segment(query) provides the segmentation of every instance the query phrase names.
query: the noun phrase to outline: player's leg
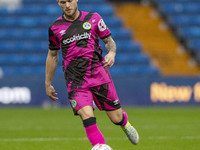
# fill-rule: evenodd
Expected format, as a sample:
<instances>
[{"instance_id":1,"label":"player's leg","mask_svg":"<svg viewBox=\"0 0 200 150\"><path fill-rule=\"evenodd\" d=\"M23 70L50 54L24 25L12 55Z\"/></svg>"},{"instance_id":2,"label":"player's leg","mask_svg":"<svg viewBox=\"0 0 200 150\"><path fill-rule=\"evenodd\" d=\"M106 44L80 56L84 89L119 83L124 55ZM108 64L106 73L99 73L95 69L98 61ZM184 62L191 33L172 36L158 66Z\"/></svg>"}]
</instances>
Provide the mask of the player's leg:
<instances>
[{"instance_id":1,"label":"player's leg","mask_svg":"<svg viewBox=\"0 0 200 150\"><path fill-rule=\"evenodd\" d=\"M111 121L117 125L120 125L126 134L130 141L134 144L138 144L139 140L139 136L136 130L128 121L128 117L125 111L124 112L121 108L120 102L115 89L113 82L109 82L111 83L104 84L96 87L91 88L91 92L92 91L94 95L94 99L95 103L100 110L105 110L108 116L111 120Z\"/></svg>"},{"instance_id":2,"label":"player's leg","mask_svg":"<svg viewBox=\"0 0 200 150\"><path fill-rule=\"evenodd\" d=\"M86 133L87 136L90 142L93 146L99 143L101 144L105 144L105 140L102 134L98 128L96 122L96 118L94 117L93 106L93 97L90 91L85 89L78 90L71 92L69 92L69 97L71 105L73 109L75 115L79 115L81 117Z\"/></svg>"},{"instance_id":3,"label":"player's leg","mask_svg":"<svg viewBox=\"0 0 200 150\"><path fill-rule=\"evenodd\" d=\"M137 130L130 124L128 120L128 116L125 111L120 108L120 109L115 110L111 111L106 111L107 114L111 121L115 124L121 126L122 129L125 133L131 142L132 143L136 145L137 143L138 145L139 140L139 136Z\"/></svg>"},{"instance_id":4,"label":"player's leg","mask_svg":"<svg viewBox=\"0 0 200 150\"><path fill-rule=\"evenodd\" d=\"M105 140L102 134L98 128L96 122L96 118L94 117L93 108L90 106L86 106L82 108L77 112L80 116L83 122L83 124L85 128L86 134L90 142L93 146L99 143L100 144L105 144Z\"/></svg>"}]
</instances>

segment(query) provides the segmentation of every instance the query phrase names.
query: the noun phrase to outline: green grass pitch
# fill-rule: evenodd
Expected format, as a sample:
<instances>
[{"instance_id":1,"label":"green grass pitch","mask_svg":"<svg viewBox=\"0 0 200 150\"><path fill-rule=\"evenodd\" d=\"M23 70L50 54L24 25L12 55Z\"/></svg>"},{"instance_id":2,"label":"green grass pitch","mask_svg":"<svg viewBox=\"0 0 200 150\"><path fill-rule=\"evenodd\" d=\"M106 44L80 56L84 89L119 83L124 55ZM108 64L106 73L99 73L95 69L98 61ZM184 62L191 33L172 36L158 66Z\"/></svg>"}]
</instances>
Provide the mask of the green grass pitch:
<instances>
[{"instance_id":1,"label":"green grass pitch","mask_svg":"<svg viewBox=\"0 0 200 150\"><path fill-rule=\"evenodd\" d=\"M105 113L97 110L96 109L95 114L99 128L102 132L106 140L107 144L111 146L115 150L200 150L200 107L130 107L128 108L124 108L128 113L130 122L136 127L140 135L140 143L136 146L130 143L121 129L110 122ZM92 147L86 137L84 129L80 118L73 115L71 108L62 108L45 110L41 108L0 108L0 150L90 150Z\"/></svg>"}]
</instances>

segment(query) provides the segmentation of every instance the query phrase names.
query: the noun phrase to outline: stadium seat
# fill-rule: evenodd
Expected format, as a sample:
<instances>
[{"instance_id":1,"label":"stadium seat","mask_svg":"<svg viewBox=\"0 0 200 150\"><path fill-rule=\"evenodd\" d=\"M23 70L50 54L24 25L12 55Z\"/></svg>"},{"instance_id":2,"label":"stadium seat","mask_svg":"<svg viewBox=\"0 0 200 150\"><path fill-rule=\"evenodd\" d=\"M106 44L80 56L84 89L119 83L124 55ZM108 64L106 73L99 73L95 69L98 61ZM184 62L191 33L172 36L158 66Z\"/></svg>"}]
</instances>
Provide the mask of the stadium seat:
<instances>
[{"instance_id":1,"label":"stadium seat","mask_svg":"<svg viewBox=\"0 0 200 150\"><path fill-rule=\"evenodd\" d=\"M131 54L136 53L141 53L142 47L140 43L131 41L131 40L126 41L120 40L121 41L116 41L117 51L117 52L122 53L126 53L126 54L128 53L130 54L133 53ZM101 40L100 42L101 48L105 50L105 46Z\"/></svg>"},{"instance_id":2,"label":"stadium seat","mask_svg":"<svg viewBox=\"0 0 200 150\"><path fill-rule=\"evenodd\" d=\"M190 26L192 27L185 27L179 28L177 32L180 37L188 39L195 38L200 38L200 27L196 27Z\"/></svg>"},{"instance_id":3,"label":"stadium seat","mask_svg":"<svg viewBox=\"0 0 200 150\"><path fill-rule=\"evenodd\" d=\"M46 55L42 54L41 55L37 54L2 54L0 57L0 65L3 66L1 65L14 66L25 66L23 65L30 66L36 66L45 65L46 59Z\"/></svg>"},{"instance_id":4,"label":"stadium seat","mask_svg":"<svg viewBox=\"0 0 200 150\"><path fill-rule=\"evenodd\" d=\"M31 0L23 0L23 1L25 5L30 4L45 4L46 5L48 3L52 4L56 4L57 3L56 0L51 1L53 0L41 0L43 1L39 0L33 0L35 1ZM97 4L101 3L105 3L107 1L105 0L81 0L83 1L79 1L79 4L91 3L96 4L97 2Z\"/></svg>"},{"instance_id":5,"label":"stadium seat","mask_svg":"<svg viewBox=\"0 0 200 150\"><path fill-rule=\"evenodd\" d=\"M170 14L168 15L181 14L179 13L184 14L193 14L200 13L200 5L192 4L188 3L190 4L174 3L168 3L166 4L161 4L160 3L159 8L161 12L167 14L167 15Z\"/></svg>"},{"instance_id":6,"label":"stadium seat","mask_svg":"<svg viewBox=\"0 0 200 150\"><path fill-rule=\"evenodd\" d=\"M157 68L151 67L144 65L146 66L115 66L110 69L111 74L115 76L128 75L137 75L141 76L143 75L154 76L154 77L160 74L159 73L159 72Z\"/></svg>"},{"instance_id":7,"label":"stadium seat","mask_svg":"<svg viewBox=\"0 0 200 150\"><path fill-rule=\"evenodd\" d=\"M194 26L199 26L200 24L200 15L191 15L193 16L187 15L176 15L174 16L169 16L168 19L169 24L176 27L180 27L191 26L191 25Z\"/></svg>"},{"instance_id":8,"label":"stadium seat","mask_svg":"<svg viewBox=\"0 0 200 150\"><path fill-rule=\"evenodd\" d=\"M116 29L118 28L114 29L111 29L112 36L114 40L123 41L127 41L131 39L132 37L131 32L129 30L121 28L122 29Z\"/></svg>"},{"instance_id":9,"label":"stadium seat","mask_svg":"<svg viewBox=\"0 0 200 150\"><path fill-rule=\"evenodd\" d=\"M148 56L140 53L130 54L124 54L122 53L116 56L116 64L131 65L147 65L148 67L149 63L149 58L147 57Z\"/></svg>"},{"instance_id":10,"label":"stadium seat","mask_svg":"<svg viewBox=\"0 0 200 150\"><path fill-rule=\"evenodd\" d=\"M8 9L4 7L0 7L0 15L7 15L8 13Z\"/></svg>"},{"instance_id":11,"label":"stadium seat","mask_svg":"<svg viewBox=\"0 0 200 150\"><path fill-rule=\"evenodd\" d=\"M17 7L14 12L16 16L17 15L22 16L26 15L27 17L29 15L33 16L37 16L42 14L43 15L54 15L54 16L62 14L62 12L60 8L56 5L49 5L45 6L37 5L28 5L24 7ZM94 5L90 4L89 5L83 4L81 5L79 5L79 9L83 11L87 11L96 12L100 13L103 17L113 15L113 11L114 11L112 7L108 5L104 4L101 4L97 6L99 7L94 7ZM9 13L8 11L2 10L2 12L0 11L3 14Z\"/></svg>"},{"instance_id":12,"label":"stadium seat","mask_svg":"<svg viewBox=\"0 0 200 150\"><path fill-rule=\"evenodd\" d=\"M161 4L159 3L175 3L173 2L180 3L186 3L190 2L190 3L199 1L197 0L174 0L176 1L172 0L152 0L153 2Z\"/></svg>"},{"instance_id":13,"label":"stadium seat","mask_svg":"<svg viewBox=\"0 0 200 150\"><path fill-rule=\"evenodd\" d=\"M43 40L47 40L48 34L48 30L46 29L33 29L35 28L31 29L19 28L15 28L13 29L0 29L0 39L3 40L7 39L12 40L20 39L23 40L27 39L32 40L39 40L39 39Z\"/></svg>"},{"instance_id":14,"label":"stadium seat","mask_svg":"<svg viewBox=\"0 0 200 150\"><path fill-rule=\"evenodd\" d=\"M187 44L189 48L193 51L199 51L200 53L200 39L195 39L191 40L188 40Z\"/></svg>"},{"instance_id":15,"label":"stadium seat","mask_svg":"<svg viewBox=\"0 0 200 150\"><path fill-rule=\"evenodd\" d=\"M2 67L2 68L4 75L22 75L20 76L27 75L41 75L45 73L45 71L44 67L35 67L26 66L22 67Z\"/></svg>"},{"instance_id":16,"label":"stadium seat","mask_svg":"<svg viewBox=\"0 0 200 150\"><path fill-rule=\"evenodd\" d=\"M43 16L39 17L34 16L32 17L2 17L0 21L1 26L2 28L11 27L14 25L15 28L35 28L39 26L42 27L47 28L49 24L53 22L54 20L58 18L53 17L53 18L48 16L48 17ZM113 18L106 17L105 16L104 21L110 29L111 28L118 28L122 27L122 23L121 20L115 17Z\"/></svg>"},{"instance_id":17,"label":"stadium seat","mask_svg":"<svg viewBox=\"0 0 200 150\"><path fill-rule=\"evenodd\" d=\"M3 52L23 52L27 53L32 52L41 52L46 51L47 53L48 47L48 42L38 41L25 41L27 42L19 41L0 41L0 51Z\"/></svg>"},{"instance_id":18,"label":"stadium seat","mask_svg":"<svg viewBox=\"0 0 200 150\"><path fill-rule=\"evenodd\" d=\"M200 52L198 52L200 51L196 52L196 58L199 63L200 63Z\"/></svg>"}]
</instances>

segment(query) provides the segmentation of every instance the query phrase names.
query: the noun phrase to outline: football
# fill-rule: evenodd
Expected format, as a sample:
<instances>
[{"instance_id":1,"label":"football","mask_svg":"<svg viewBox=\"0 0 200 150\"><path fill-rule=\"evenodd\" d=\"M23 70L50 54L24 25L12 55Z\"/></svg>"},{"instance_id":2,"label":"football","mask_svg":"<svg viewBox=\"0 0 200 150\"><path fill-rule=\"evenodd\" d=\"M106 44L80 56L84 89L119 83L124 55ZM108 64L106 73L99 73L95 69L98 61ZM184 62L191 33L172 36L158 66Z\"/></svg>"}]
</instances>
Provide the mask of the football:
<instances>
[{"instance_id":1,"label":"football","mask_svg":"<svg viewBox=\"0 0 200 150\"><path fill-rule=\"evenodd\" d=\"M111 147L105 144L98 144L94 146L91 150L113 150Z\"/></svg>"}]
</instances>

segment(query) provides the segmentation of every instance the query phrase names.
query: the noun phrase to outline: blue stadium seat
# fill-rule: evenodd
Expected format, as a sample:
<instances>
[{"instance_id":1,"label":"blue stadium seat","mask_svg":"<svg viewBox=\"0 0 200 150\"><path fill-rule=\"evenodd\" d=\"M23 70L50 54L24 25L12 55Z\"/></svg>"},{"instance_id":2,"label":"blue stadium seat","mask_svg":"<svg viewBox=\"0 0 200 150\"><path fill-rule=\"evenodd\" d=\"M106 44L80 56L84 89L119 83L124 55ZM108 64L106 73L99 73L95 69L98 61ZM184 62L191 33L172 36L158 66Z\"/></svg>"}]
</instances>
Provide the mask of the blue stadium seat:
<instances>
[{"instance_id":1,"label":"blue stadium seat","mask_svg":"<svg viewBox=\"0 0 200 150\"><path fill-rule=\"evenodd\" d=\"M119 41L121 42L116 42L116 44L118 51L123 52L141 52L142 47L140 43L129 41Z\"/></svg>"},{"instance_id":2,"label":"blue stadium seat","mask_svg":"<svg viewBox=\"0 0 200 150\"><path fill-rule=\"evenodd\" d=\"M173 25L172 26L179 27L192 26L190 25L195 26L200 26L200 15L191 15L193 16L189 15L174 15L176 16L171 16L168 18L169 24Z\"/></svg>"},{"instance_id":3,"label":"blue stadium seat","mask_svg":"<svg viewBox=\"0 0 200 150\"><path fill-rule=\"evenodd\" d=\"M118 40L119 42L119 40L123 41L127 41L131 39L132 37L131 31L130 31L126 29L122 29L124 28L119 29L115 28L117 29L111 29L112 36L114 40Z\"/></svg>"},{"instance_id":4,"label":"blue stadium seat","mask_svg":"<svg viewBox=\"0 0 200 150\"><path fill-rule=\"evenodd\" d=\"M158 3L175 3L173 2L180 3L186 3L191 2L189 3L195 2L199 2L199 0L152 0L153 2Z\"/></svg>"},{"instance_id":5,"label":"blue stadium seat","mask_svg":"<svg viewBox=\"0 0 200 150\"><path fill-rule=\"evenodd\" d=\"M8 13L8 9L4 7L0 7L0 15L7 15Z\"/></svg>"},{"instance_id":6,"label":"blue stadium seat","mask_svg":"<svg viewBox=\"0 0 200 150\"><path fill-rule=\"evenodd\" d=\"M122 54L118 54L116 57L116 64L136 65L147 65L148 67L149 63L149 57L146 55L140 53L130 54L126 54L120 53Z\"/></svg>"},{"instance_id":7,"label":"blue stadium seat","mask_svg":"<svg viewBox=\"0 0 200 150\"><path fill-rule=\"evenodd\" d=\"M52 4L56 4L57 3L56 0L41 0L43 1L39 0L33 0L35 1L31 0L23 0L23 3L27 5L28 4L42 4L46 5L47 3L50 4L48 3ZM88 4L87 3L91 4L91 3L95 4L104 3L107 1L105 0L81 0L77 3L80 4L86 4L84 3Z\"/></svg>"},{"instance_id":8,"label":"blue stadium seat","mask_svg":"<svg viewBox=\"0 0 200 150\"><path fill-rule=\"evenodd\" d=\"M33 54L29 53L31 54L2 54L0 57L0 63L1 67L3 65L11 66L9 65L21 66L25 65L28 66L45 65L47 54ZM130 54L123 54L123 53L116 56L116 64L131 65L149 65L149 58L145 55L140 53ZM59 65L61 65L61 61L59 61Z\"/></svg>"},{"instance_id":9,"label":"blue stadium seat","mask_svg":"<svg viewBox=\"0 0 200 150\"><path fill-rule=\"evenodd\" d=\"M196 52L196 58L199 63L200 63L200 51Z\"/></svg>"},{"instance_id":10,"label":"blue stadium seat","mask_svg":"<svg viewBox=\"0 0 200 150\"><path fill-rule=\"evenodd\" d=\"M21 41L0 41L0 51L3 52L19 52L17 53L22 52L26 53L35 52L47 52L48 50L48 42L46 41L25 41L27 42Z\"/></svg>"},{"instance_id":11,"label":"blue stadium seat","mask_svg":"<svg viewBox=\"0 0 200 150\"><path fill-rule=\"evenodd\" d=\"M177 32L180 37L188 39L195 38L200 38L200 27L196 27L190 26L192 27L187 27L179 28Z\"/></svg>"},{"instance_id":12,"label":"blue stadium seat","mask_svg":"<svg viewBox=\"0 0 200 150\"><path fill-rule=\"evenodd\" d=\"M115 30L113 29L118 29L123 28L123 25L122 20L116 17L103 17L104 22L105 22L108 27L109 28Z\"/></svg>"},{"instance_id":13,"label":"blue stadium seat","mask_svg":"<svg viewBox=\"0 0 200 150\"><path fill-rule=\"evenodd\" d=\"M144 65L146 66L118 66L116 65L110 69L111 74L115 76L128 75L148 75L146 76L153 75L151 76L159 75L159 72L157 68L151 67ZM45 67L32 67L27 66L23 67L2 67L2 69L4 73L4 75L14 75L12 74L19 75L43 75L45 72ZM57 68L56 73L57 74L62 74L62 70L61 66Z\"/></svg>"},{"instance_id":14,"label":"blue stadium seat","mask_svg":"<svg viewBox=\"0 0 200 150\"><path fill-rule=\"evenodd\" d=\"M128 75L141 75L139 76L143 75L152 76L150 75L155 76L160 74L157 68L151 67L144 65L146 66L115 66L110 69L111 74L115 76Z\"/></svg>"},{"instance_id":15,"label":"blue stadium seat","mask_svg":"<svg viewBox=\"0 0 200 150\"><path fill-rule=\"evenodd\" d=\"M22 66L26 65L27 66L34 66L39 65L37 66L44 65L45 65L46 57L46 55L42 54L41 55L37 54L4 54L0 56L0 65L15 66Z\"/></svg>"},{"instance_id":16,"label":"blue stadium seat","mask_svg":"<svg viewBox=\"0 0 200 150\"><path fill-rule=\"evenodd\" d=\"M187 45L191 50L195 51L199 51L200 53L200 39L195 39L191 40L188 40Z\"/></svg>"},{"instance_id":17,"label":"blue stadium seat","mask_svg":"<svg viewBox=\"0 0 200 150\"><path fill-rule=\"evenodd\" d=\"M102 17L111 16L113 15L114 9L112 6L104 4L102 5L98 5L98 7L94 7L97 5L83 4L85 5L79 5L79 9L83 11L86 11L95 12L99 13Z\"/></svg>"},{"instance_id":18,"label":"blue stadium seat","mask_svg":"<svg viewBox=\"0 0 200 150\"><path fill-rule=\"evenodd\" d=\"M184 14L192 14L196 13L194 14L200 13L200 5L195 4L191 4L177 3L173 2L175 3L160 4L159 7L160 11L163 13L168 14L166 15L181 14L179 13Z\"/></svg>"},{"instance_id":19,"label":"blue stadium seat","mask_svg":"<svg viewBox=\"0 0 200 150\"><path fill-rule=\"evenodd\" d=\"M39 40L39 39L43 40L47 40L48 34L48 29L29 29L19 28L16 28L12 29L0 29L0 39L3 40L7 39L12 40L20 39L23 40L27 39L32 40Z\"/></svg>"},{"instance_id":20,"label":"blue stadium seat","mask_svg":"<svg viewBox=\"0 0 200 150\"><path fill-rule=\"evenodd\" d=\"M130 40L126 41L120 41L122 40L118 41L116 39L115 43L116 41L117 51L119 53L127 53L125 54L129 53L127 54L133 53L131 54L136 53L141 53L142 47L140 43L134 42ZM105 50L106 49L105 46L101 40L100 42L101 48Z\"/></svg>"},{"instance_id":21,"label":"blue stadium seat","mask_svg":"<svg viewBox=\"0 0 200 150\"><path fill-rule=\"evenodd\" d=\"M35 67L26 66L22 67L2 67L2 68L4 75L14 75L12 74L17 75L39 75L39 74L41 75L45 73L45 68L43 67Z\"/></svg>"},{"instance_id":22,"label":"blue stadium seat","mask_svg":"<svg viewBox=\"0 0 200 150\"><path fill-rule=\"evenodd\" d=\"M26 5L21 7L17 7L11 11L7 11L9 10L5 8L1 8L0 11L0 15L4 16L8 15L21 16L33 16L38 17L38 15L50 15L57 16L57 17L62 14L62 12L60 8L56 5L43 5L39 4L37 5ZM80 10L84 11L97 12L103 17L107 17L113 15L114 9L114 8L108 5L104 4L99 4L98 7L94 7L97 5L91 4L80 4L79 7Z\"/></svg>"},{"instance_id":23,"label":"blue stadium seat","mask_svg":"<svg viewBox=\"0 0 200 150\"><path fill-rule=\"evenodd\" d=\"M39 17L34 16L32 17L1 17L0 23L2 28L10 27L14 25L15 25L15 28L19 27L24 28L37 27L39 26L40 28L43 27L47 28L50 23L51 23L59 17L59 16L56 18L52 17L54 18L48 16L48 17L43 16ZM103 18L105 23L106 23L109 28L118 28L122 27L122 22L119 18L113 17L115 18L104 17L106 18Z\"/></svg>"}]
</instances>

